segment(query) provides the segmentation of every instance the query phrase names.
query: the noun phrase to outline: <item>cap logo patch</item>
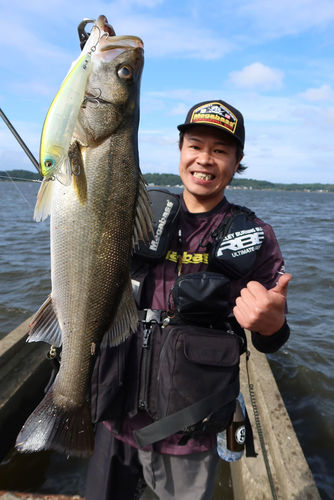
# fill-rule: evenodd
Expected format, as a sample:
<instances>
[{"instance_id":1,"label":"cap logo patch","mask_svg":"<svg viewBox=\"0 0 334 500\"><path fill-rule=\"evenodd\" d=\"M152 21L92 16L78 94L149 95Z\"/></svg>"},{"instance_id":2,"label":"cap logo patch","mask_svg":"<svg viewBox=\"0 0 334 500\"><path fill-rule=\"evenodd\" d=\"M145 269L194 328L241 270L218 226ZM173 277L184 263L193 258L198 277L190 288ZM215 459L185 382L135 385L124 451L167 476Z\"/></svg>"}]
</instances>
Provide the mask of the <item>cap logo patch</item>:
<instances>
[{"instance_id":1,"label":"cap logo patch","mask_svg":"<svg viewBox=\"0 0 334 500\"><path fill-rule=\"evenodd\" d=\"M195 109L190 119L190 123L200 123L213 124L229 130L230 132L235 133L238 121L234 114L227 108L218 102L211 102L213 103L206 104Z\"/></svg>"}]
</instances>

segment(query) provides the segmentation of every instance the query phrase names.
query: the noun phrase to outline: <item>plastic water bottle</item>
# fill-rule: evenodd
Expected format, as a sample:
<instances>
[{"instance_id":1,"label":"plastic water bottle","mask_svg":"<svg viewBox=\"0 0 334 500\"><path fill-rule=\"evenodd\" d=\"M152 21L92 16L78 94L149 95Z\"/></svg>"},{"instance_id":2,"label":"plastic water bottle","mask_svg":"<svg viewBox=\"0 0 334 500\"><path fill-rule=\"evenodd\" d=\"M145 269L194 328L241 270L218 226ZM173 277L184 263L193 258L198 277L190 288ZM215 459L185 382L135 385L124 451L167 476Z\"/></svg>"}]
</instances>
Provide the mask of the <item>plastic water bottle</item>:
<instances>
[{"instance_id":1,"label":"plastic water bottle","mask_svg":"<svg viewBox=\"0 0 334 500\"><path fill-rule=\"evenodd\" d=\"M220 457L224 460L230 462L240 460L244 454L245 432L245 405L243 395L239 392L237 399L237 404L233 419L229 427L225 430L217 434L217 450Z\"/></svg>"}]
</instances>

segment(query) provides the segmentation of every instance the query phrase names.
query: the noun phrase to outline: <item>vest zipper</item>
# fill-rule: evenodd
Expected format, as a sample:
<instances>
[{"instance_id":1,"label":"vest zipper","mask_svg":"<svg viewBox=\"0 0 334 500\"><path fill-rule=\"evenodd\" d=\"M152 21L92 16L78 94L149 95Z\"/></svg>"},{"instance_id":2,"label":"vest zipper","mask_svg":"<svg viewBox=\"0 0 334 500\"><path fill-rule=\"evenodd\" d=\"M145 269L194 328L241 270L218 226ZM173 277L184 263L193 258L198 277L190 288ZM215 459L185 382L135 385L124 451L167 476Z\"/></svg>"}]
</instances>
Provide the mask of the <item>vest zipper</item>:
<instances>
[{"instance_id":1,"label":"vest zipper","mask_svg":"<svg viewBox=\"0 0 334 500\"><path fill-rule=\"evenodd\" d=\"M160 352L158 370L157 381L159 381L160 374L162 366L164 355L168 345L169 339L173 330L172 328L168 333L168 334L163 346L162 347Z\"/></svg>"},{"instance_id":2,"label":"vest zipper","mask_svg":"<svg viewBox=\"0 0 334 500\"><path fill-rule=\"evenodd\" d=\"M149 328L145 328L144 333L142 346L143 350L143 354L141 366L141 370L139 400L139 409L147 409L147 400L146 402L145 397L147 386L147 367L148 363L149 345L149 339L152 332L152 325L150 325Z\"/></svg>"}]
</instances>

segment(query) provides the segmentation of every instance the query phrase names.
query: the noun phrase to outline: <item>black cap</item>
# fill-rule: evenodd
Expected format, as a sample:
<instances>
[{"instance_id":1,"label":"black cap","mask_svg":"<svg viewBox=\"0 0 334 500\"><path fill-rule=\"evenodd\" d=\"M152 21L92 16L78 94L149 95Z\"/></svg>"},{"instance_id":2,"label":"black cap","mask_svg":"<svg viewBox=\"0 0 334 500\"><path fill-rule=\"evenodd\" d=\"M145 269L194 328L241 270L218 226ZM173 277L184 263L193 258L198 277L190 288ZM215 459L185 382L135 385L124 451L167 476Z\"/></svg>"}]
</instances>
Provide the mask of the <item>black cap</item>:
<instances>
[{"instance_id":1,"label":"black cap","mask_svg":"<svg viewBox=\"0 0 334 500\"><path fill-rule=\"evenodd\" d=\"M216 101L207 101L197 104L191 108L187 115L185 123L180 125L177 127L179 131L184 132L188 129L196 125L203 125L217 128L232 135L244 149L245 135L244 122L242 114L232 106L221 100Z\"/></svg>"}]
</instances>

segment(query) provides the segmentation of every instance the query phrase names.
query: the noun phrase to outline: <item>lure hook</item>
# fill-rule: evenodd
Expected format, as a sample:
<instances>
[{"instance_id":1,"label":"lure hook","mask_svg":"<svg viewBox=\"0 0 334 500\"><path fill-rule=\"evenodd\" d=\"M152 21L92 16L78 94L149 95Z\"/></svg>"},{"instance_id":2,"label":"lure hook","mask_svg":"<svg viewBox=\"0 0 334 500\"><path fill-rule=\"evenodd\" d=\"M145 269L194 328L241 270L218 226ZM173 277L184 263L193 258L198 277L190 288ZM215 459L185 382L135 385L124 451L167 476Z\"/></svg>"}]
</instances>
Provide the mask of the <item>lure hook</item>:
<instances>
[{"instance_id":1,"label":"lure hook","mask_svg":"<svg viewBox=\"0 0 334 500\"><path fill-rule=\"evenodd\" d=\"M91 90L95 90L99 91L99 94L95 96L94 95L90 96L85 95L83 102L82 107L86 107L85 106L87 102L94 103L96 104L95 108L98 108L100 104L99 100L100 96L101 98L102 92L100 88L94 88Z\"/></svg>"},{"instance_id":2,"label":"lure hook","mask_svg":"<svg viewBox=\"0 0 334 500\"><path fill-rule=\"evenodd\" d=\"M101 39L105 37L107 41L109 34L108 32L104 32L101 36L101 29L96 25L95 25L91 28L90 32L92 32L96 27L99 31L99 38L95 45L91 47L91 48L88 52L89 56L92 52L95 52L97 46L101 40Z\"/></svg>"}]
</instances>

